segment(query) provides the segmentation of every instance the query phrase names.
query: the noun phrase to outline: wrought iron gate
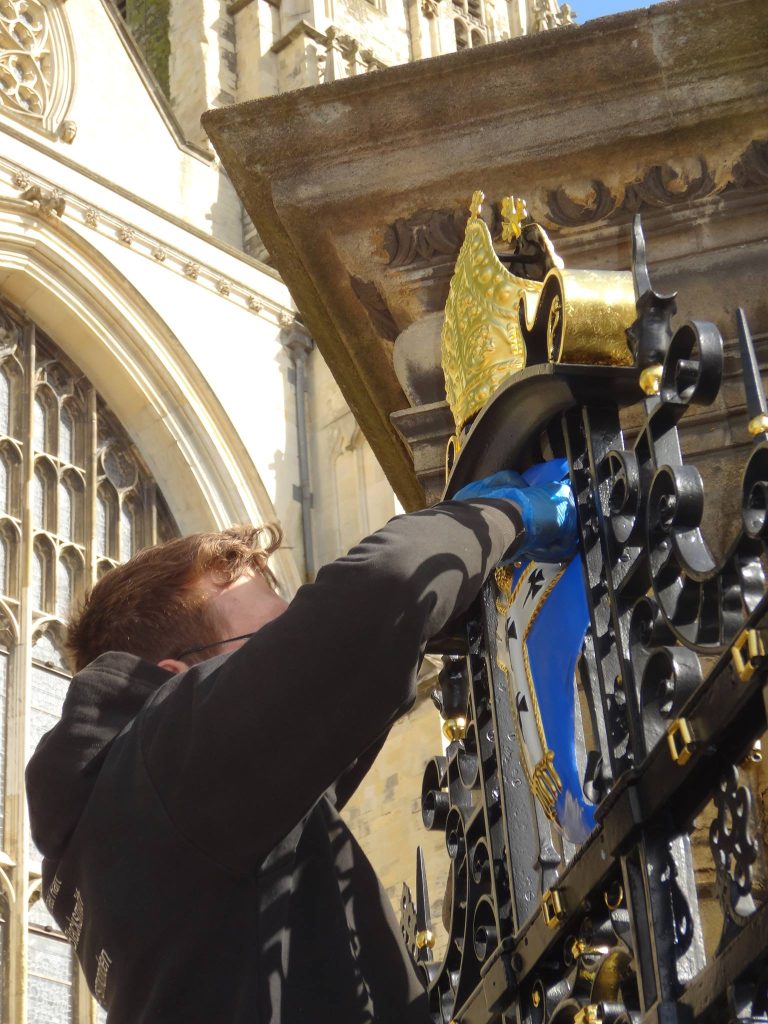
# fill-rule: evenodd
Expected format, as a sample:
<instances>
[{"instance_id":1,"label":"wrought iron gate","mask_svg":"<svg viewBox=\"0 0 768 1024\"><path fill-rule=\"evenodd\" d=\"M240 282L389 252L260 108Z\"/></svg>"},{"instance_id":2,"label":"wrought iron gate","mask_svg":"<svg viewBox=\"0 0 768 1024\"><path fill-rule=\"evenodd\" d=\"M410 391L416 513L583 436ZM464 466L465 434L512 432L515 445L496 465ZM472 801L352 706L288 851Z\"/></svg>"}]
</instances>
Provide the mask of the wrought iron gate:
<instances>
[{"instance_id":1,"label":"wrought iron gate","mask_svg":"<svg viewBox=\"0 0 768 1024\"><path fill-rule=\"evenodd\" d=\"M762 850L744 771L766 726L768 600L764 573L768 527L768 410L747 322L739 315L738 332L752 446L743 469L740 532L723 557L716 561L700 531L705 494L700 473L683 460L677 425L689 409L715 401L723 378L723 340L713 324L689 322L673 330L674 297L654 293L646 266L640 222L634 228L635 321L629 332L634 366L586 366L542 361L515 374L494 395L468 429L449 478L447 497L471 479L548 457L565 457L578 509L581 567L589 619L574 686L574 741L584 797L595 804L595 825L585 842L574 841L551 810L563 784L546 755L533 765L524 715L541 724L518 675L529 674L526 643L510 610L523 591L550 586L534 565L499 569L466 621L466 653L446 655L437 696L450 742L425 770L422 799L425 826L444 831L451 868L444 915L449 925L445 955L435 961L424 866L419 853L415 906L404 889L403 926L406 941L428 980L432 1018L438 1024L631 1024L768 1020L768 907L756 897ZM712 877L723 922L706 943L702 915L712 910L699 878ZM690 833L708 806L709 839L694 856ZM622 429L623 411L634 404L643 412L630 444ZM510 671L509 650L523 651Z\"/></svg>"}]
</instances>

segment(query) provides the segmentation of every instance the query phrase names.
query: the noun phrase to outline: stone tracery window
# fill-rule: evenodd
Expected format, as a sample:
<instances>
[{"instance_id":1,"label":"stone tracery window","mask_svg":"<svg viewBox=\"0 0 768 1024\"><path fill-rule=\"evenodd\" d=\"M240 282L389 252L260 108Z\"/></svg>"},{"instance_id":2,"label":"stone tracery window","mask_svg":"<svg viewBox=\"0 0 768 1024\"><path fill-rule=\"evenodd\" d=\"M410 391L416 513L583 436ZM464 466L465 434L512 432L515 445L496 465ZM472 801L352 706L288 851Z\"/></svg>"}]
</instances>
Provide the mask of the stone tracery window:
<instances>
[{"instance_id":1,"label":"stone tracery window","mask_svg":"<svg viewBox=\"0 0 768 1024\"><path fill-rule=\"evenodd\" d=\"M74 959L70 945L61 933L42 900L38 898L32 904L29 911L28 974L27 992L29 1005L28 1024L64 1024L73 1020L75 971Z\"/></svg>"},{"instance_id":2,"label":"stone tracery window","mask_svg":"<svg viewBox=\"0 0 768 1024\"><path fill-rule=\"evenodd\" d=\"M74 49L63 5L45 3L40 0L0 0L0 105L8 113L49 133L60 131L67 122L63 122L73 91Z\"/></svg>"},{"instance_id":3,"label":"stone tracery window","mask_svg":"<svg viewBox=\"0 0 768 1024\"><path fill-rule=\"evenodd\" d=\"M0 959L0 1022L19 1024L83 1024L99 1017L78 978L70 947L38 898L40 856L33 846L22 801L18 799L24 764L41 736L56 723L71 678L64 657L64 628L72 604L99 575L143 546L177 535L177 530L137 450L93 388L49 339L0 298L0 333L4 341L0 359ZM3 980L15 965L5 964L8 935L15 937L11 947L26 953L27 1018L23 1021ZM25 708L23 723L8 714L8 707ZM29 522L22 516L24 494L28 495ZM20 908L29 905L28 929Z\"/></svg>"}]
</instances>

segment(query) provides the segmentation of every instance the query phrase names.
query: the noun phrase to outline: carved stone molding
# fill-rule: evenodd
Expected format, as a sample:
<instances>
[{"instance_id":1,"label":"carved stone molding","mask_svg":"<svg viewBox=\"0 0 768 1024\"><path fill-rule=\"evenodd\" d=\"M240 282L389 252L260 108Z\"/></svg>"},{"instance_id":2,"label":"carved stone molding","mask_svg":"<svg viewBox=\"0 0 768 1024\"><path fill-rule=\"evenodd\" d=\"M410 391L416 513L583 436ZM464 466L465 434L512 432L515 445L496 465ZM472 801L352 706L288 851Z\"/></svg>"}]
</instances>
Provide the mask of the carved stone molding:
<instances>
[{"instance_id":1,"label":"carved stone molding","mask_svg":"<svg viewBox=\"0 0 768 1024\"><path fill-rule=\"evenodd\" d=\"M56 134L61 126L61 137L66 143L74 140L74 132L64 119L72 98L74 49L63 6L59 4L45 5L39 0L0 0L0 104L7 112L52 134Z\"/></svg>"},{"instance_id":2,"label":"carved stone molding","mask_svg":"<svg viewBox=\"0 0 768 1024\"><path fill-rule=\"evenodd\" d=\"M399 329L380 291L373 282L367 282L356 276L350 274L350 282L355 295L365 309L376 332L386 339L394 342L399 333Z\"/></svg>"},{"instance_id":3,"label":"carved stone molding","mask_svg":"<svg viewBox=\"0 0 768 1024\"><path fill-rule=\"evenodd\" d=\"M409 218L400 218L386 228L384 239L384 245L389 256L388 265L392 267L403 267L421 264L428 264L455 257L462 245L469 213L467 207L459 207L453 210L422 211ZM501 216L497 205L488 203L483 206L481 216L488 226L494 239L501 237Z\"/></svg>"},{"instance_id":4,"label":"carved stone molding","mask_svg":"<svg viewBox=\"0 0 768 1024\"><path fill-rule=\"evenodd\" d=\"M283 305L269 299L261 300L252 293L253 283L223 277L221 268L201 263L188 254L170 246L157 237L136 229L103 209L95 207L81 196L60 188L51 181L32 174L25 168L0 156L0 178L6 192L15 190L21 193L17 198L32 205L47 221L55 217L71 221L77 230L83 226L132 248L134 252L161 265L171 272L184 275L201 287L210 289L223 299L277 323L279 315L284 311Z\"/></svg>"},{"instance_id":5,"label":"carved stone molding","mask_svg":"<svg viewBox=\"0 0 768 1024\"><path fill-rule=\"evenodd\" d=\"M61 140L67 144L72 144L74 141L78 130L76 122L70 119L67 119L62 122L58 129L58 134Z\"/></svg>"},{"instance_id":6,"label":"carved stone molding","mask_svg":"<svg viewBox=\"0 0 768 1024\"><path fill-rule=\"evenodd\" d=\"M705 198L729 188L752 188L768 186L768 141L755 140L740 154L730 158L698 156L649 167L640 178L623 184L608 184L596 178L588 186L564 185L547 193L543 218L550 226L566 228L596 223L611 216L630 215L648 209L672 208Z\"/></svg>"},{"instance_id":7,"label":"carved stone molding","mask_svg":"<svg viewBox=\"0 0 768 1024\"><path fill-rule=\"evenodd\" d=\"M32 185L19 196L23 200L35 204L43 216L49 217L56 216L61 217L66 207L66 201L59 191L54 189L49 191L42 188L38 185Z\"/></svg>"},{"instance_id":8,"label":"carved stone molding","mask_svg":"<svg viewBox=\"0 0 768 1024\"><path fill-rule=\"evenodd\" d=\"M736 186L743 188L768 185L768 141L752 141L734 168L733 181Z\"/></svg>"},{"instance_id":9,"label":"carved stone molding","mask_svg":"<svg viewBox=\"0 0 768 1024\"><path fill-rule=\"evenodd\" d=\"M598 180L593 180L587 186L574 193L569 194L565 187L560 187L549 192L547 198L549 218L559 226L576 226L594 223L607 217L616 207L616 198L605 184Z\"/></svg>"},{"instance_id":10,"label":"carved stone molding","mask_svg":"<svg viewBox=\"0 0 768 1024\"><path fill-rule=\"evenodd\" d=\"M627 186L623 206L627 210L632 213L640 211L645 207L669 207L686 203L696 199L704 198L716 191L717 183L705 160L700 158L687 162L687 166L675 167L668 164L655 166L649 169L642 180Z\"/></svg>"},{"instance_id":11,"label":"carved stone molding","mask_svg":"<svg viewBox=\"0 0 768 1024\"><path fill-rule=\"evenodd\" d=\"M768 186L768 141L754 140L738 158L718 162L720 169L716 175L707 159L699 157L650 166L637 180L622 184L609 184L597 178L583 182L571 182L545 192L537 203L532 196L531 214L551 228L570 228L591 225L612 217L625 217L649 209L675 208L732 188L752 189ZM389 267L398 268L434 265L451 260L457 255L463 241L468 212L464 206L451 210L444 209L419 211L411 217L398 219L386 228L384 238ZM498 204L486 204L482 214L495 241L501 236L501 221Z\"/></svg>"}]
</instances>

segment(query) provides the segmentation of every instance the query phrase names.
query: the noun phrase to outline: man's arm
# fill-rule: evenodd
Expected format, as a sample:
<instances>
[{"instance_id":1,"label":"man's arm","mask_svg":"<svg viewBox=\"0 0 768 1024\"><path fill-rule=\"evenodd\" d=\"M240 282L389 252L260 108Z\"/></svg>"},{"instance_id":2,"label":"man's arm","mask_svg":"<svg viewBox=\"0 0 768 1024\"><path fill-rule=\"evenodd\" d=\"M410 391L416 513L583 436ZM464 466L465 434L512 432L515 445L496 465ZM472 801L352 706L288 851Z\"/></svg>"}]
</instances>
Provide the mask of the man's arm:
<instances>
[{"instance_id":1,"label":"man's arm","mask_svg":"<svg viewBox=\"0 0 768 1024\"><path fill-rule=\"evenodd\" d=\"M494 566L507 554L521 530L520 514L512 503L498 498L446 503L390 522L343 557L321 569L314 583L301 588L289 608L232 655L200 664L172 681L140 715L145 765L172 821L188 840L233 871L249 871L311 808L354 759L367 750L414 700L416 669L427 640L470 604Z\"/></svg>"}]
</instances>

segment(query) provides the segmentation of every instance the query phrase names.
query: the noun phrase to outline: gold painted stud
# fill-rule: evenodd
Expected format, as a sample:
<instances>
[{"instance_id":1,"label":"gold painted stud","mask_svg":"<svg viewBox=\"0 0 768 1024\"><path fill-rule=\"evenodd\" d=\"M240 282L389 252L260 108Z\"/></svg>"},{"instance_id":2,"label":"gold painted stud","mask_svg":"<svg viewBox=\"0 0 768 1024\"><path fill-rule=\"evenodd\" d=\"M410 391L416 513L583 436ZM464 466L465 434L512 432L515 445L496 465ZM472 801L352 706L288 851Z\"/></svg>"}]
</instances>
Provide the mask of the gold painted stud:
<instances>
[{"instance_id":1,"label":"gold painted stud","mask_svg":"<svg viewBox=\"0 0 768 1024\"><path fill-rule=\"evenodd\" d=\"M431 949L434 948L436 941L435 937L432 931L427 928L416 933L415 940L416 948L420 950L427 948Z\"/></svg>"},{"instance_id":2,"label":"gold painted stud","mask_svg":"<svg viewBox=\"0 0 768 1024\"><path fill-rule=\"evenodd\" d=\"M639 383L641 388L645 394L651 396L659 394L663 368L662 364L653 364L642 371L639 378Z\"/></svg>"},{"instance_id":3,"label":"gold painted stud","mask_svg":"<svg viewBox=\"0 0 768 1024\"><path fill-rule=\"evenodd\" d=\"M584 1007L579 1011L573 1019L573 1024L602 1024L603 1018L599 1012L599 1007L596 1003Z\"/></svg>"},{"instance_id":4,"label":"gold painted stud","mask_svg":"<svg viewBox=\"0 0 768 1024\"><path fill-rule=\"evenodd\" d=\"M466 718L461 717L447 719L444 723L442 729L444 736L451 742L458 740L464 739L466 734L467 724Z\"/></svg>"},{"instance_id":5,"label":"gold painted stud","mask_svg":"<svg viewBox=\"0 0 768 1024\"><path fill-rule=\"evenodd\" d=\"M604 901L606 906L609 911L615 911L622 905L624 898L624 892L623 887L620 883L614 894L607 891L604 894Z\"/></svg>"},{"instance_id":6,"label":"gold painted stud","mask_svg":"<svg viewBox=\"0 0 768 1024\"><path fill-rule=\"evenodd\" d=\"M749 421L748 426L748 431L750 435L754 437L764 433L768 433L768 414L764 413L761 413Z\"/></svg>"}]
</instances>

